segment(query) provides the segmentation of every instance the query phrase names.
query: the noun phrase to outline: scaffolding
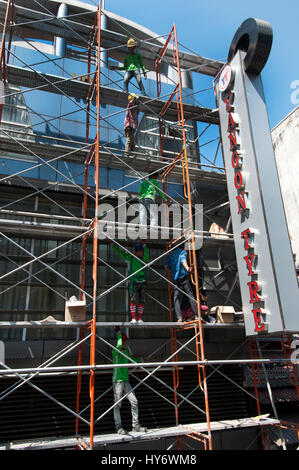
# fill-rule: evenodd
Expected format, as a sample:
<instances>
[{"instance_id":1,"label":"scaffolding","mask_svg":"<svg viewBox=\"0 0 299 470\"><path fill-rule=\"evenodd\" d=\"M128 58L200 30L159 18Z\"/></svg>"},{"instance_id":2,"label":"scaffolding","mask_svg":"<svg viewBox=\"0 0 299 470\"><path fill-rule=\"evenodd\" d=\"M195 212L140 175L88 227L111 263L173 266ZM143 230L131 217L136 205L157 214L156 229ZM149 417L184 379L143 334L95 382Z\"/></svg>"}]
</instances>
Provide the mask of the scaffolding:
<instances>
[{"instance_id":1,"label":"scaffolding","mask_svg":"<svg viewBox=\"0 0 299 470\"><path fill-rule=\"evenodd\" d=\"M157 98L139 97L140 109L156 118L158 125L153 127L159 137L159 155L151 155L140 146L127 158L109 142L102 144L100 140L101 125L108 122L109 116L102 116L101 105L114 103L125 111L127 103L127 94L118 82L113 82L116 88L102 86L101 79L106 76L101 67L103 50L124 51L124 35L109 32L102 27L103 10L101 0L96 10L86 13L94 20L91 28L84 24L75 23L75 14L59 19L46 7L34 0L40 11L33 19L28 12L22 18L22 11L14 0L7 0L6 5L0 54L1 76L7 96L18 95L8 90L6 85L10 83L28 88L26 92L37 90L49 91L67 98L86 114L85 145L62 139L58 157L57 148L27 141L12 134L2 125L0 140L12 151L21 148L40 162L23 171L13 173L2 179L6 181L22 180L25 172L44 165L54 171L83 198L82 217L76 217L66 209L67 215L54 215L58 223L37 222L36 219L54 219L49 214L0 208L4 216L35 217L35 221L0 219L1 235L32 259L2 275L1 280L21 270L66 300L54 287L43 281L32 270L32 263L39 262L43 269L49 269L78 292L79 300L87 299L87 308L91 305L92 315L89 321L1 321L0 328L21 328L25 331L31 328L78 328L78 338L38 367L13 369L1 362L0 376L17 376L18 382L0 393L0 401L25 384L29 385L72 415L75 419L74 436L63 439L45 439L8 445L3 448L65 448L92 449L99 445L135 441L135 433L125 436L95 434L95 425L114 408L115 404L96 418L95 403L103 397L95 395L96 372L118 368L107 358L108 363L98 365L96 359L97 341L102 343L112 350L116 348L97 332L106 328L121 327L128 329L162 328L170 332L171 355L163 361L125 364L133 373L138 367L146 374L145 378L139 380L133 390L142 385L149 388L163 400L170 401L146 383L151 377L172 392L176 426L137 435L139 440L173 437L177 449L183 449L183 436L199 441L204 449L212 450L212 431L260 426L263 447L269 446L268 426L279 426L280 422L274 408L275 419L261 416L257 385L258 367L279 362L293 369L298 396L298 380L295 369L288 358L291 353L290 340L283 340L285 359L261 359L255 345L250 344L250 359L238 359L206 360L204 344L204 330L212 329L243 328L241 324L204 324L201 318L180 324L173 322L172 291L176 284L152 266L173 250L171 241L183 235L188 244L189 263L193 268L192 280L198 312L201 310L199 276L195 246L196 238L211 240L213 233L195 230L191 183L198 178L213 179L213 175L204 174L202 167L218 170L217 178L225 180L222 167L215 165L221 141L218 137L214 160L198 165L188 157L188 145L195 145L211 124L220 125L217 110L184 103L181 63L189 70L200 71L215 76L223 64L201 58L195 63L193 55L180 52L175 24L169 35L161 36L164 43L162 49L146 40L142 42L146 57L154 61L157 80ZM124 222L102 221L99 211L100 203L109 196L128 189L131 183L112 191L103 192L100 183L100 164L118 168L125 167L136 175L135 183L147 180L158 170L162 171L163 194L172 202L179 203L168 192L168 179L170 175L182 182L187 209L180 203L186 222L183 229L172 227L165 252L149 262L143 262L142 269L150 270L168 285L168 305L162 305L158 299L151 298L169 312L169 322L147 322L140 326L127 322L97 322L97 302L130 280L131 276L117 272L121 279L99 295L98 279L99 263L108 264L99 256L100 234L106 227L116 227L120 233L140 225ZM26 27L41 28L41 23L47 32L68 38L76 38L86 51L79 51L77 57L85 54L87 73L81 76L64 78L40 72L19 57L22 67L9 64L10 57L15 56L12 50L13 35L22 35ZM258 417L228 421L214 422L210 419L207 366L218 372L223 364L251 364L255 385ZM33 378L44 373L52 375L63 373L77 373L76 403L75 411L31 382ZM42 259L76 241L81 241L80 281L78 286ZM13 230L28 234L50 233L68 239L56 247L38 256L23 247L7 235ZM83 163L84 185L80 185L55 167L53 162L63 160ZM196 368L198 382L187 397L179 392L180 370L182 366ZM165 148L165 131L171 121L179 131L181 148L169 157ZM191 405L204 419L204 423L180 425L179 407L183 401ZM163 61L176 72L177 80L171 93L162 96L161 67ZM93 293L89 294L86 288L86 262L88 239L92 239L92 271ZM186 131L188 120L201 122L207 125L196 141L189 142ZM89 373L89 406L81 410L82 375ZM60 367L53 364L76 349L78 353L77 365ZM160 379L156 372L166 367L172 370L173 383L172 387ZM179 361L179 354L190 347L192 343L195 349L195 360ZM190 399L195 390L200 390L204 398L204 410ZM191 337L182 345L178 338L179 332L191 330ZM88 366L83 364L83 347L88 344L90 353ZM49 186L40 189L28 180L35 194L44 194ZM90 142L90 128L92 118L96 124L95 138ZM80 435L80 422L89 427L89 436ZM94 192L90 188L90 170L92 163L94 170ZM114 244L134 256L118 238ZM223 243L233 244L233 234L227 233ZM93 208L93 217L87 216L91 204ZM3 110L3 100L0 104L0 123ZM226 299L227 302L235 285L235 280ZM96 112L92 111L91 102L96 103ZM140 172L147 168L146 176ZM164 203L166 213L170 207ZM289 427L294 430L295 426L292 422ZM89 411L89 419L83 416ZM208 217L210 209L203 214ZM159 225L158 232L165 228ZM122 137L123 132L115 128ZM46 60L51 60L43 53Z\"/></svg>"}]
</instances>

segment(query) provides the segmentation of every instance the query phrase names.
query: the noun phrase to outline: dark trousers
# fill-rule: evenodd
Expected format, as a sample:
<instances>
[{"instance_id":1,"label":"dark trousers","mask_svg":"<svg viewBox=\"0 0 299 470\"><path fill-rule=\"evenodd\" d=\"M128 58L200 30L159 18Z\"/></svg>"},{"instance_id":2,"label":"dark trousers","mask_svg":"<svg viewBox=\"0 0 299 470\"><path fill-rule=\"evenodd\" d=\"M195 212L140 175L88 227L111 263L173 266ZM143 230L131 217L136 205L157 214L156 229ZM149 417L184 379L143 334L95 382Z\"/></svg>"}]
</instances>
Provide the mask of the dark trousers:
<instances>
[{"instance_id":1,"label":"dark trousers","mask_svg":"<svg viewBox=\"0 0 299 470\"><path fill-rule=\"evenodd\" d=\"M140 90L143 95L146 95L144 87L141 78L140 73L138 70L135 70L131 71L126 71L124 78L124 87L127 93L128 93L128 85L130 80L134 77L135 77L138 84Z\"/></svg>"},{"instance_id":2,"label":"dark trousers","mask_svg":"<svg viewBox=\"0 0 299 470\"><path fill-rule=\"evenodd\" d=\"M130 151L134 151L135 147L135 129L133 129L133 128L129 126L125 128L126 144L125 148L126 152Z\"/></svg>"},{"instance_id":3,"label":"dark trousers","mask_svg":"<svg viewBox=\"0 0 299 470\"><path fill-rule=\"evenodd\" d=\"M143 304L145 303L146 283L147 282L134 282L134 284L132 294L130 300L132 302L136 303L137 307L139 304Z\"/></svg>"},{"instance_id":4,"label":"dark trousers","mask_svg":"<svg viewBox=\"0 0 299 470\"><path fill-rule=\"evenodd\" d=\"M182 317L181 309L181 305L184 294L185 293L188 297L191 307L195 315L195 316L199 316L198 313L197 302L194 298L193 290L192 289L189 278L188 276L184 277L184 278L174 281L174 283L177 287L174 288L174 306L177 318L177 319L181 319ZM180 291L178 289L179 287Z\"/></svg>"}]
</instances>

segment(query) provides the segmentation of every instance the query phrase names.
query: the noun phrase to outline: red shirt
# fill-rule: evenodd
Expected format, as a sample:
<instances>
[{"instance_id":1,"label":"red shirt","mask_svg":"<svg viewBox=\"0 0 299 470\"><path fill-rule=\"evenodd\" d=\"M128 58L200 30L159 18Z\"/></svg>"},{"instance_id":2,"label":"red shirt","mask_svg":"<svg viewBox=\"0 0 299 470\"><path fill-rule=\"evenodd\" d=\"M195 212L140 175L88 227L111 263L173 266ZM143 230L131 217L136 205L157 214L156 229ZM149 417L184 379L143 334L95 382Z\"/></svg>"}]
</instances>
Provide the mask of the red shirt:
<instances>
[{"instance_id":1,"label":"red shirt","mask_svg":"<svg viewBox=\"0 0 299 470\"><path fill-rule=\"evenodd\" d=\"M124 125L124 129L125 129L130 126L131 128L136 129L138 125L138 118L139 112L138 105L132 102L129 102L126 111L126 113Z\"/></svg>"}]
</instances>

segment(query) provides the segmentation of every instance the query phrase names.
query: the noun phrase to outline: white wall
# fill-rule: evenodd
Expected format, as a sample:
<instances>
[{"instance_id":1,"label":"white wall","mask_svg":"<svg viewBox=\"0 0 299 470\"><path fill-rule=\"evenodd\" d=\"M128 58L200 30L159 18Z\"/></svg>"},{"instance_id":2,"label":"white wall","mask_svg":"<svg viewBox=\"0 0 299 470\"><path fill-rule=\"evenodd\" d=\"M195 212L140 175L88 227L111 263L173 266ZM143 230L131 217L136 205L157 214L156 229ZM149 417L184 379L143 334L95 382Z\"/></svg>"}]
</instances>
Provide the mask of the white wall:
<instances>
[{"instance_id":1,"label":"white wall","mask_svg":"<svg viewBox=\"0 0 299 470\"><path fill-rule=\"evenodd\" d=\"M272 137L277 165L282 193L286 214L289 232L293 251L296 255L296 264L299 264L299 105L294 110L283 119L272 131Z\"/></svg>"}]
</instances>

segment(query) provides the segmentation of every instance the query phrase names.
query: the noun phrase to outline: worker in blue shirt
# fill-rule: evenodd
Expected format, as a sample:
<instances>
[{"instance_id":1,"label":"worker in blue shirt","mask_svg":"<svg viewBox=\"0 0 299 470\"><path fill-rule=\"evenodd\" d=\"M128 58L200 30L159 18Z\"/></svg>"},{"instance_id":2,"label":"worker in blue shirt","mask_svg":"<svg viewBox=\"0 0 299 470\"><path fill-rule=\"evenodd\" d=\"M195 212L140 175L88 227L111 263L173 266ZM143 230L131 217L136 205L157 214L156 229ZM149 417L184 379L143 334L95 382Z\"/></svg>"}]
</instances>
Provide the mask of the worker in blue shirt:
<instances>
[{"instance_id":1,"label":"worker in blue shirt","mask_svg":"<svg viewBox=\"0 0 299 470\"><path fill-rule=\"evenodd\" d=\"M196 317L198 317L198 313L197 302L194 298L193 290L192 289L189 278L189 275L192 271L192 267L189 267L187 261L187 252L179 246L169 253L165 264L165 268L167 272L171 273L172 281L176 286L174 289L174 306L177 318L177 322L182 322L181 302L185 293L188 297L189 302Z\"/></svg>"}]
</instances>

